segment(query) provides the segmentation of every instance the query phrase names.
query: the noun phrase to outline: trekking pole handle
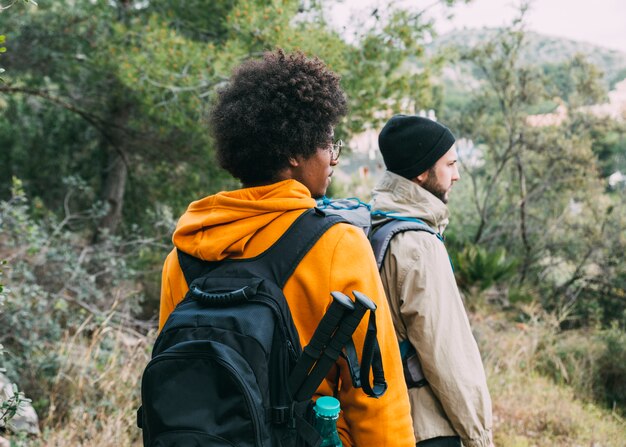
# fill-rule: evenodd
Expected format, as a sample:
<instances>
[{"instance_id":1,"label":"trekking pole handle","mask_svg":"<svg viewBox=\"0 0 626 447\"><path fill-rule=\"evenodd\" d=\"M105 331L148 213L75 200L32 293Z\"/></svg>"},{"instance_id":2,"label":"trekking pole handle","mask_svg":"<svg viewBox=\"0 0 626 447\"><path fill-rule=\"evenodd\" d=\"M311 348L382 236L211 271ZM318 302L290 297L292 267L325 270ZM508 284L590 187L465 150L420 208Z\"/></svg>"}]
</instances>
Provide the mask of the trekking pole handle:
<instances>
[{"instance_id":1,"label":"trekking pole handle","mask_svg":"<svg viewBox=\"0 0 626 447\"><path fill-rule=\"evenodd\" d=\"M367 310L365 306L356 301L353 306L355 308L341 319L338 329L332 335L332 337L324 348L323 353L319 359L315 364L302 384L295 394L295 399L299 401L305 400L310 398L323 380L332 366L337 360L344 346L351 338ZM348 296L340 292L332 292L332 296L339 301L352 301Z\"/></svg>"},{"instance_id":2,"label":"trekking pole handle","mask_svg":"<svg viewBox=\"0 0 626 447\"><path fill-rule=\"evenodd\" d=\"M324 350L332 338L345 314L354 310L354 303L346 296L337 292L330 292L333 300L320 321L309 343L305 346L301 355L291 373L288 380L290 389L294 395L302 385L314 364L321 356Z\"/></svg>"},{"instance_id":3,"label":"trekking pole handle","mask_svg":"<svg viewBox=\"0 0 626 447\"><path fill-rule=\"evenodd\" d=\"M330 346L341 351L344 345L351 337L360 323L364 315L368 309L370 308L357 299L354 303L354 310L343 319L336 333L331 341ZM338 295L342 295L348 300L352 301L348 296L339 292L332 292ZM366 304L375 306L371 301ZM334 353L330 354L334 356Z\"/></svg>"},{"instance_id":4,"label":"trekking pole handle","mask_svg":"<svg viewBox=\"0 0 626 447\"><path fill-rule=\"evenodd\" d=\"M354 304L352 300L346 295L342 293L337 291L334 291L330 293L333 298L333 303L336 302L344 307L348 310L353 310L354 308Z\"/></svg>"},{"instance_id":5,"label":"trekking pole handle","mask_svg":"<svg viewBox=\"0 0 626 447\"><path fill-rule=\"evenodd\" d=\"M312 337L310 342L303 350L316 359L320 357L323 351L330 342L345 316L347 312L352 312L355 308L353 301L345 295L338 292L331 292L333 300L317 327Z\"/></svg>"},{"instance_id":6,"label":"trekking pole handle","mask_svg":"<svg viewBox=\"0 0 626 447\"><path fill-rule=\"evenodd\" d=\"M353 294L355 298L356 302L360 304L368 310L373 311L375 311L377 308L376 304L368 297L364 294L358 291L353 291Z\"/></svg>"}]
</instances>

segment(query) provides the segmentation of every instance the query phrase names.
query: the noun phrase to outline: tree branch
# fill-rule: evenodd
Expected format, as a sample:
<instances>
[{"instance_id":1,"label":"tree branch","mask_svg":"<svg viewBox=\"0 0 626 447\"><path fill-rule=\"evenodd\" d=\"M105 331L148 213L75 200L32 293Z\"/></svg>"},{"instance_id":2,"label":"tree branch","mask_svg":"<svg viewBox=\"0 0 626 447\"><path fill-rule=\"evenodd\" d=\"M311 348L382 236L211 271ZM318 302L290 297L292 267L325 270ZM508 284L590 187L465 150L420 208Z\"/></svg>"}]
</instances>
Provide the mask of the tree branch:
<instances>
[{"instance_id":1,"label":"tree branch","mask_svg":"<svg viewBox=\"0 0 626 447\"><path fill-rule=\"evenodd\" d=\"M126 127L121 126L103 119L74 105L66 100L52 95L48 92L44 90L40 90L22 87L17 87L9 85L0 85L0 93L9 94L24 94L39 97L59 106L79 116L99 131L105 139L114 149L120 155L127 168L131 168L125 153L118 146L114 141L107 128L117 128L124 131L129 131Z\"/></svg>"}]
</instances>

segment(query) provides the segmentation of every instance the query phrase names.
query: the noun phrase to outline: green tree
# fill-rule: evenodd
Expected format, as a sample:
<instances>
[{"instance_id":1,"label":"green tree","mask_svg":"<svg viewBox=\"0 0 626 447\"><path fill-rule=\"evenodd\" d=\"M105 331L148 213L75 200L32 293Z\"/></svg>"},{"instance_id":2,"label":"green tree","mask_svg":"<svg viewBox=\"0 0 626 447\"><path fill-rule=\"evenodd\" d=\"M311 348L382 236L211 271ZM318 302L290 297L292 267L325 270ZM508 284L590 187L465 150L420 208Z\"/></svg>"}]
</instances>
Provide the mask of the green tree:
<instances>
[{"instance_id":1,"label":"green tree","mask_svg":"<svg viewBox=\"0 0 626 447\"><path fill-rule=\"evenodd\" d=\"M581 313L580 304L592 295L594 281L601 280L604 271L611 270L612 244L623 227L613 212L613 200L604 193L604 187L593 148L594 141L589 132L581 132L575 112L569 119L538 127L531 125L527 117L533 106L548 97L554 84L542 74L541 69L520 61L520 55L525 44L523 7L521 17L495 39L470 51L464 56L483 73L483 87L465 110L452 117L451 122L461 135L473 141L476 158L461 157L467 187L457 189L458 207L451 207L456 216L454 220L463 222L461 236L456 237L459 246L471 241L490 253L502 247L517 261L517 272L511 284L531 291L547 309L563 313L588 323L590 312ZM570 101L579 105L591 103L599 97L600 88L599 72L576 58L572 63L580 69L572 73ZM598 320L607 323L605 308ZM472 203L472 210L463 205Z\"/></svg>"},{"instance_id":2,"label":"green tree","mask_svg":"<svg viewBox=\"0 0 626 447\"><path fill-rule=\"evenodd\" d=\"M219 184L225 177L214 165L207 153L207 141L199 121L204 106L198 96L190 93L159 89L161 99L173 97L169 113L156 113L153 107L157 99L145 96L139 86L161 82L163 79L134 79L126 56L144 51L141 33L151 25L158 27L163 37L161 72L195 81L180 63L172 59L173 49L164 47L171 44L177 49L186 47L178 35L171 32L163 21L150 21L128 1L111 4L84 1L46 5L9 23L15 51L6 59L15 75L2 90L10 94L7 108L17 113L18 123L4 135L11 150L5 156L4 189L13 174L22 175L30 191L49 202L60 199L63 187L59 180L70 175L78 175L86 179L94 189L106 210L98 226L103 230L114 231L121 222L123 210L130 216L145 215L146 204L165 196L199 189L199 185ZM206 170L201 178L181 175L170 163L184 159ZM198 44L189 46L188 57L198 61L196 71L209 64L198 52ZM150 166L155 175L145 175L146 164ZM50 169L50 175L42 175L42 167ZM157 182L167 186L152 189ZM183 127L195 120L192 129ZM132 199L124 203L128 192ZM33 152L42 156L33 158Z\"/></svg>"},{"instance_id":3,"label":"green tree","mask_svg":"<svg viewBox=\"0 0 626 447\"><path fill-rule=\"evenodd\" d=\"M191 199L238 184L216 165L204 119L216 88L226 81L233 67L243 60L278 46L320 56L334 69L342 74L351 105L352 115L339 131L346 136L384 118L374 114L383 107L397 109L407 97L421 108L435 103L430 78L440 60L427 60L423 54L423 43L433 25L421 14L398 10L364 30L358 43L349 44L327 26L320 2L239 0L220 2L177 2L172 0L99 2L59 0L8 18L5 24L12 48L5 60L11 75L0 89L0 109L16 118L10 123L0 123L0 140L7 149L0 156L0 196L8 197L12 176L23 178L27 192L53 208L65 198L62 178L77 177L86 182L95 193L84 200L98 201L103 212L95 226L102 232L115 232L121 225L146 224L148 213L164 202L180 212ZM410 71L408 62L417 59L421 64L420 73ZM74 201L65 205L83 209L86 204ZM440 2L452 6L455 1Z\"/></svg>"},{"instance_id":4,"label":"green tree","mask_svg":"<svg viewBox=\"0 0 626 447\"><path fill-rule=\"evenodd\" d=\"M542 68L545 79L546 94L550 97L556 97L573 107L598 103L606 97L606 91L599 81L602 76L600 70L586 59L584 55L580 54L576 54L571 60L557 64L547 64L542 66Z\"/></svg>"}]
</instances>

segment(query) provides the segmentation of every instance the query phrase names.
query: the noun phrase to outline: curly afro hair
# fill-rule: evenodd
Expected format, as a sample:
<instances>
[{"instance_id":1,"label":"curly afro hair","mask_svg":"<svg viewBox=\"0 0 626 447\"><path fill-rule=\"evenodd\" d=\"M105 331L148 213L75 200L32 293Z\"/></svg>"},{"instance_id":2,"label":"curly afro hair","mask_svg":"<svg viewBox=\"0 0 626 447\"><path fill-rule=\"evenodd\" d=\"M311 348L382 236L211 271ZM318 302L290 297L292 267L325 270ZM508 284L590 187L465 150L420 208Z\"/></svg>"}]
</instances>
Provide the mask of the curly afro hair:
<instances>
[{"instance_id":1,"label":"curly afro hair","mask_svg":"<svg viewBox=\"0 0 626 447\"><path fill-rule=\"evenodd\" d=\"M314 154L318 148L327 146L331 141L333 128L347 112L347 103L345 95L339 85L339 76L333 72L318 58L307 58L301 51L287 55L281 48L273 52L267 52L261 60L249 60L241 64L234 72L228 85L218 92L216 103L210 113L210 123L216 143L218 160L221 166L247 186L266 184L275 181L278 172L289 165L289 158L300 156L307 158Z\"/></svg>"}]
</instances>

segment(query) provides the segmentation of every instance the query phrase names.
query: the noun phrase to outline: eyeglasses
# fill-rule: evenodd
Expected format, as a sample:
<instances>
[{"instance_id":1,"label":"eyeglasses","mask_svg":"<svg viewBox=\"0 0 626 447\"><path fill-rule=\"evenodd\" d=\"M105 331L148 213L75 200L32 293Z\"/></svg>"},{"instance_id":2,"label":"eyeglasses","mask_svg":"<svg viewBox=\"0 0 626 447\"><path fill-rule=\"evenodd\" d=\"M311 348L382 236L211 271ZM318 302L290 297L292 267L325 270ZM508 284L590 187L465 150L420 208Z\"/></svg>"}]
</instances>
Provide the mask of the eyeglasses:
<instances>
[{"instance_id":1,"label":"eyeglasses","mask_svg":"<svg viewBox=\"0 0 626 447\"><path fill-rule=\"evenodd\" d=\"M343 149L344 144L343 140L340 139L330 144L331 160L333 162L337 161L341 153L342 147Z\"/></svg>"}]
</instances>

